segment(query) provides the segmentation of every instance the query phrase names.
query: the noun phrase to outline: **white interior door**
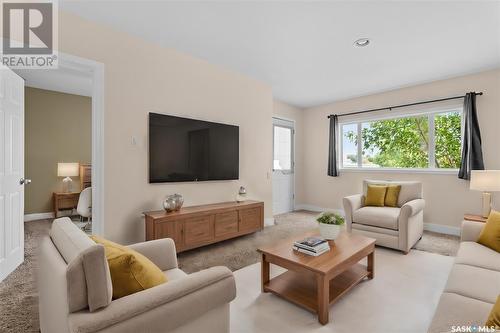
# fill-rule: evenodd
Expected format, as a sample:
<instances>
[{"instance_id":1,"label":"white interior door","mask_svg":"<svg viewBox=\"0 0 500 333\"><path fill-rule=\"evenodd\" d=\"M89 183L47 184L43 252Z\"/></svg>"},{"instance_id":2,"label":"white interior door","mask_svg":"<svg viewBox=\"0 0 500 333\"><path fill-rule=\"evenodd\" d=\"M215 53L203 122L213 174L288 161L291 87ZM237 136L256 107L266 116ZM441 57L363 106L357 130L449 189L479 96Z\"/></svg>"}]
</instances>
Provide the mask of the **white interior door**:
<instances>
[{"instance_id":1,"label":"white interior door","mask_svg":"<svg viewBox=\"0 0 500 333\"><path fill-rule=\"evenodd\" d=\"M273 186L273 214L280 214L293 211L294 207L294 123L290 121L276 118L273 118L273 176L272 180Z\"/></svg>"},{"instance_id":2,"label":"white interior door","mask_svg":"<svg viewBox=\"0 0 500 333\"><path fill-rule=\"evenodd\" d=\"M24 80L6 67L0 65L0 174L0 281L13 271L24 259L24 223L23 219L24 213Z\"/></svg>"}]
</instances>

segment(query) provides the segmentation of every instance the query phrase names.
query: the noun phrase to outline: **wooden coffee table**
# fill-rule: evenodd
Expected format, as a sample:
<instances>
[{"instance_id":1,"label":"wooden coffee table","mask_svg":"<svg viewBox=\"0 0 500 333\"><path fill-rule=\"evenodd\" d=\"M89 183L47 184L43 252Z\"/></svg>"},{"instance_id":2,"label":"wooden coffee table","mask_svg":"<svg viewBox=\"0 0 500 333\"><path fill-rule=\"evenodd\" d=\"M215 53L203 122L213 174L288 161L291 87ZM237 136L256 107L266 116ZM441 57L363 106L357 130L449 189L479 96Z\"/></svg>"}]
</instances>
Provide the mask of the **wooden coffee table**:
<instances>
[{"instance_id":1,"label":"wooden coffee table","mask_svg":"<svg viewBox=\"0 0 500 333\"><path fill-rule=\"evenodd\" d=\"M314 232L297 236L292 239L258 249L262 254L262 292L271 292L318 315L319 322L324 325L328 323L328 315L329 305L333 303L365 278L374 279L374 258L375 240L360 235L342 232L335 241L329 241L330 251L317 257L306 255L292 249L293 242L310 236L319 236ZM286 268L287 272L270 279L270 263ZM367 256L367 266L357 263Z\"/></svg>"}]
</instances>

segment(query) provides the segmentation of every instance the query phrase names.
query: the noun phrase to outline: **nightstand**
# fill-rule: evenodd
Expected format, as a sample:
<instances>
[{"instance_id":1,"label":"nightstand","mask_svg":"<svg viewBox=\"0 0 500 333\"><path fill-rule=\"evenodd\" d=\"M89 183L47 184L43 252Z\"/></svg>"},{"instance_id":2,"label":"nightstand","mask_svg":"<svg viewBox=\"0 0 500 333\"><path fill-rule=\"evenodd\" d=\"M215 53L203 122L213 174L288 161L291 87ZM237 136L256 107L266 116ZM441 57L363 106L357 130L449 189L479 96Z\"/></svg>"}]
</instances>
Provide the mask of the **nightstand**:
<instances>
[{"instance_id":1,"label":"nightstand","mask_svg":"<svg viewBox=\"0 0 500 333\"><path fill-rule=\"evenodd\" d=\"M481 222L485 223L487 220L488 219L480 215L468 214L464 214L464 220L479 222Z\"/></svg>"},{"instance_id":2,"label":"nightstand","mask_svg":"<svg viewBox=\"0 0 500 333\"><path fill-rule=\"evenodd\" d=\"M62 210L69 210L76 209L78 203L80 192L68 192L70 193L62 192L54 192L53 194L54 208L54 212L56 219L58 216L58 212Z\"/></svg>"}]
</instances>

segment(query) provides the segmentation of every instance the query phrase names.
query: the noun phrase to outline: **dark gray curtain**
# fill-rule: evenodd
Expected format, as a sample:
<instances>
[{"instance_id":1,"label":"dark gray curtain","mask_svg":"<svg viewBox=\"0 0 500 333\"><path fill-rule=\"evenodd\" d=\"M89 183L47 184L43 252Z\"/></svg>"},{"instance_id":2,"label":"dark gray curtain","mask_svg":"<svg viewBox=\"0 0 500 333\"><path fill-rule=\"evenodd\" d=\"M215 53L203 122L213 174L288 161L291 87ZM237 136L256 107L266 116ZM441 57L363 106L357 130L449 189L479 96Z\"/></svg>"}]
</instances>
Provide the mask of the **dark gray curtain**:
<instances>
[{"instance_id":1,"label":"dark gray curtain","mask_svg":"<svg viewBox=\"0 0 500 333\"><path fill-rule=\"evenodd\" d=\"M466 94L464 101L464 134L462 146L462 157L458 177L461 179L470 179L471 170L484 170L483 155L482 153L480 129L477 116L476 103L476 94L472 92Z\"/></svg>"},{"instance_id":2,"label":"dark gray curtain","mask_svg":"<svg viewBox=\"0 0 500 333\"><path fill-rule=\"evenodd\" d=\"M328 168L328 175L334 177L340 176L339 175L337 163L337 143L338 119L337 115L331 115L329 119L330 119L329 135L329 145Z\"/></svg>"}]
</instances>

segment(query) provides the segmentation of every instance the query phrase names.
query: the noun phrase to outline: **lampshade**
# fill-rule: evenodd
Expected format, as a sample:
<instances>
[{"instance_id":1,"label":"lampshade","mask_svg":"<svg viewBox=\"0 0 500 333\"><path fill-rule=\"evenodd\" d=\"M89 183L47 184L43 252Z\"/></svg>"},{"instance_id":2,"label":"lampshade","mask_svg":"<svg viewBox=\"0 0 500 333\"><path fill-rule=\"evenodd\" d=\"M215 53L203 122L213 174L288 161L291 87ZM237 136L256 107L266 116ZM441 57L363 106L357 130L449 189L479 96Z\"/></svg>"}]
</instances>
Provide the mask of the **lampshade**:
<instances>
[{"instance_id":1,"label":"lampshade","mask_svg":"<svg viewBox=\"0 0 500 333\"><path fill-rule=\"evenodd\" d=\"M74 177L79 176L79 163L58 163L57 175L60 177Z\"/></svg>"},{"instance_id":2,"label":"lampshade","mask_svg":"<svg viewBox=\"0 0 500 333\"><path fill-rule=\"evenodd\" d=\"M471 173L470 189L475 190L487 192L491 192L500 191L500 170L472 170Z\"/></svg>"}]
</instances>

